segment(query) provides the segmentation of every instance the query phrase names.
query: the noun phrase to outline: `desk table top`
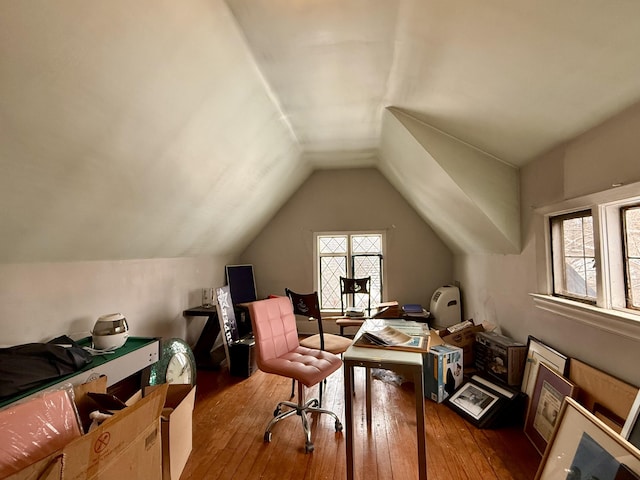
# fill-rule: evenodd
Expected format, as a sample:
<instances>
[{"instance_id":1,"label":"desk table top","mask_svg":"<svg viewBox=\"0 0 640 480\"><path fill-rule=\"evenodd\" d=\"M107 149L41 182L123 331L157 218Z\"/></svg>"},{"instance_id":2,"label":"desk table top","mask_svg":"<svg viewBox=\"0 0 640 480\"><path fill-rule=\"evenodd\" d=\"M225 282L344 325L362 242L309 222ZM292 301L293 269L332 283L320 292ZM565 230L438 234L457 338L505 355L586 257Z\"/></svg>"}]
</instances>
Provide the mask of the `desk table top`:
<instances>
[{"instance_id":1,"label":"desk table top","mask_svg":"<svg viewBox=\"0 0 640 480\"><path fill-rule=\"evenodd\" d=\"M393 364L416 365L423 365L423 356L422 352L411 352L381 348L376 348L360 347L353 344L343 353L343 358L345 362L372 362ZM367 319L354 337L354 342L366 331L372 331L389 326L400 328L406 333L413 335L429 334L428 326L423 323L419 322L408 321L400 319Z\"/></svg>"}]
</instances>

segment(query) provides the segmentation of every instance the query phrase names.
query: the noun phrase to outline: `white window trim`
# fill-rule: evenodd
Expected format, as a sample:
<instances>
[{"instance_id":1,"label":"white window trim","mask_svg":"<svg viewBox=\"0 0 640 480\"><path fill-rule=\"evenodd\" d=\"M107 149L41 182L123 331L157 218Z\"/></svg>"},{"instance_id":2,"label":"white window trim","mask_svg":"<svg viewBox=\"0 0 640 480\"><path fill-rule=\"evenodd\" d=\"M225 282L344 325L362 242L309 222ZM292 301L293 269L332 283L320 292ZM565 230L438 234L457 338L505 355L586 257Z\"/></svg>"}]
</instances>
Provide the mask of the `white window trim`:
<instances>
[{"instance_id":1,"label":"white window trim","mask_svg":"<svg viewBox=\"0 0 640 480\"><path fill-rule=\"evenodd\" d=\"M358 234L366 235L368 234L381 235L382 247L382 251L386 262L387 247L386 242L386 230L347 230L345 231L325 231L313 232L313 269L314 287L315 291L320 291L319 280L318 249L318 237L321 236L360 235ZM387 268L382 268L382 284L387 286ZM333 313L340 310L328 310L325 309L320 312ZM385 301L383 296L382 301Z\"/></svg>"},{"instance_id":2,"label":"white window trim","mask_svg":"<svg viewBox=\"0 0 640 480\"><path fill-rule=\"evenodd\" d=\"M617 280L623 278L620 274L623 266L620 248L620 225L618 210L624 204L637 203L640 199L640 182L568 200L555 204L535 209L535 212L544 218L544 256L538 258L536 267L541 271L545 272L543 285L540 293L530 293L536 307L602 330L636 340L640 340L640 312L625 308L624 282L620 284ZM551 268L551 252L550 217L585 209L591 209L594 223L594 238L598 267L597 286L598 292L596 306L552 295L553 291L553 280ZM608 238L601 238L601 231L607 232Z\"/></svg>"},{"instance_id":3,"label":"white window trim","mask_svg":"<svg viewBox=\"0 0 640 480\"><path fill-rule=\"evenodd\" d=\"M550 295L530 293L536 307L550 312L611 333L636 340L640 340L640 321L637 315L615 310L609 310L599 307Z\"/></svg>"}]
</instances>

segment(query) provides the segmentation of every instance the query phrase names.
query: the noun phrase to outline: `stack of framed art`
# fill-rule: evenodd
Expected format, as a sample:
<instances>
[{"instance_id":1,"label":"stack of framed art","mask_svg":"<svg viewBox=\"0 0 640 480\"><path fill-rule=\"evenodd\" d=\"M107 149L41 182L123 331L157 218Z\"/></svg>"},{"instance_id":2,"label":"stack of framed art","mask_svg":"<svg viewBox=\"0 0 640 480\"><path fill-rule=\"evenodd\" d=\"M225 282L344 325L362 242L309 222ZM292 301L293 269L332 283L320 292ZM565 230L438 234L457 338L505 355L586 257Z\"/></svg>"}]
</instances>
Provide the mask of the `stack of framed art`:
<instances>
[{"instance_id":1,"label":"stack of framed art","mask_svg":"<svg viewBox=\"0 0 640 480\"><path fill-rule=\"evenodd\" d=\"M564 376L568 368L568 358L556 350L534 337L529 335L527 357L521 390L528 396L527 409L524 428L525 433L542 456L552 435L565 397L575 397L578 388Z\"/></svg>"},{"instance_id":2,"label":"stack of framed art","mask_svg":"<svg viewBox=\"0 0 640 480\"><path fill-rule=\"evenodd\" d=\"M640 479L640 451L573 399L567 397L562 406L558 419L558 424L546 450L535 478L537 480L577 479L628 480Z\"/></svg>"},{"instance_id":3,"label":"stack of framed art","mask_svg":"<svg viewBox=\"0 0 640 480\"><path fill-rule=\"evenodd\" d=\"M575 359L571 359L531 335L528 339L528 351L521 391L528 396L528 404L524 432L543 457L535 480L567 479L640 480L640 427L638 419L640 410L640 395L638 389ZM619 418L629 413L623 428ZM632 395L637 395L631 408L630 404Z\"/></svg>"},{"instance_id":4,"label":"stack of framed art","mask_svg":"<svg viewBox=\"0 0 640 480\"><path fill-rule=\"evenodd\" d=\"M447 405L478 428L492 428L510 424L523 425L524 432L543 459L536 480L559 479L640 480L640 389L576 359L570 358L534 336L528 336L521 386L514 387L484 374L481 369L445 400Z\"/></svg>"}]
</instances>

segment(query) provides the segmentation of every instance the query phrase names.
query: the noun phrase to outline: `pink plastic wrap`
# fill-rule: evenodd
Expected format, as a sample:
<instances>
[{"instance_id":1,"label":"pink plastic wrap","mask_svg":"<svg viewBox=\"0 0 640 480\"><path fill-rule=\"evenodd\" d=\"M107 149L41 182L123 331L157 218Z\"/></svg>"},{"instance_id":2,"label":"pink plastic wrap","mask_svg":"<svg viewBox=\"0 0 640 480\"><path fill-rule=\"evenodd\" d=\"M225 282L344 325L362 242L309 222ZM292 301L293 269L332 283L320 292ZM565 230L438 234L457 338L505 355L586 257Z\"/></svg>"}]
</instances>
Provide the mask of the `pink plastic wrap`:
<instances>
[{"instance_id":1,"label":"pink plastic wrap","mask_svg":"<svg viewBox=\"0 0 640 480\"><path fill-rule=\"evenodd\" d=\"M0 480L38 461L63 447L72 440L82 435L78 415L73 398L73 390L70 385L65 388L53 391L45 392L37 396L0 410Z\"/></svg>"}]
</instances>

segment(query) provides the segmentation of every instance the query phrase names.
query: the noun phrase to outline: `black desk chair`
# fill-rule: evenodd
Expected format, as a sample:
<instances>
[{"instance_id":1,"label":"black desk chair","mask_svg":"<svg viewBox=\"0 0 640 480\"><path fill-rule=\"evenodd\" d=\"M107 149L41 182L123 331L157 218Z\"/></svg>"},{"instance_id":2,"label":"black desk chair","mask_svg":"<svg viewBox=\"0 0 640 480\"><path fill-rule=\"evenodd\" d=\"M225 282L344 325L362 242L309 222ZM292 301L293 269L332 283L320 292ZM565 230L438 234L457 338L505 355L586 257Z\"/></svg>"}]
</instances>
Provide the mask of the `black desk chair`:
<instances>
[{"instance_id":1,"label":"black desk chair","mask_svg":"<svg viewBox=\"0 0 640 480\"><path fill-rule=\"evenodd\" d=\"M340 285L341 293L340 297L341 301L341 312L344 316L346 308L345 296L351 295L351 305L355 307L356 303L356 295L367 295L367 308L366 315L370 317L371 311L371 302L370 289L371 277L355 278L349 278L340 276ZM336 323L340 329L340 335L344 337L344 329L348 327L355 327L359 328L364 322L364 318L352 318L337 319Z\"/></svg>"},{"instance_id":2,"label":"black desk chair","mask_svg":"<svg viewBox=\"0 0 640 480\"><path fill-rule=\"evenodd\" d=\"M321 350L340 355L345 352L352 342L352 340L338 335L324 333L319 303L318 292L303 294L297 293L287 288L285 291L293 306L293 310L295 314L307 317L311 321L316 321L318 326L318 333L300 340L300 345L313 349ZM319 391L320 406L322 403L322 384L320 384ZM295 379L293 382L291 397L293 397L295 390Z\"/></svg>"}]
</instances>

